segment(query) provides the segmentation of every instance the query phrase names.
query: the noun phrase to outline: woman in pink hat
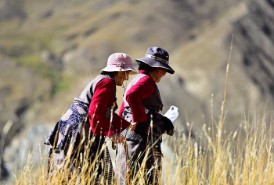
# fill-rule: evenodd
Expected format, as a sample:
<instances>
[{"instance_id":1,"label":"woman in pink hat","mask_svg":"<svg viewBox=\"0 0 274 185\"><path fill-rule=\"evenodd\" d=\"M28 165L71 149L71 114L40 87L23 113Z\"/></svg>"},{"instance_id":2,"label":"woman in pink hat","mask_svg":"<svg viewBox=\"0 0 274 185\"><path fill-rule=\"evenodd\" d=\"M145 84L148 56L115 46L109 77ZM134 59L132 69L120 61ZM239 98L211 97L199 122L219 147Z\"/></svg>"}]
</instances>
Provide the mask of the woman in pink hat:
<instances>
[{"instance_id":1,"label":"woman in pink hat","mask_svg":"<svg viewBox=\"0 0 274 185\"><path fill-rule=\"evenodd\" d=\"M72 157L71 161L78 161L73 159L77 159L80 153L87 153L90 164L103 147L105 137L115 138L114 136L119 133L131 124L115 113L117 108L116 99L116 86L122 86L124 81L128 79L130 73L136 73L131 60L130 56L124 53L115 53L110 55L107 61L107 66L103 69L101 71L99 75L89 83L86 86L79 96L74 99L73 103L68 110L55 125L55 127L48 137L46 144L51 145L51 149L50 154L53 159L49 167L50 172L52 166L54 168L64 165L65 159L67 157ZM83 138L82 130L90 133L87 137L91 138L85 141L94 141L88 143L90 147L89 151L84 151L83 148L78 146L82 144ZM98 178L103 171L102 165L99 165L97 169ZM97 159L101 159L105 155L110 155L106 149ZM69 165L75 166L77 164L75 163ZM69 145L73 146L71 151ZM75 149L81 148L80 151Z\"/></svg>"}]
</instances>

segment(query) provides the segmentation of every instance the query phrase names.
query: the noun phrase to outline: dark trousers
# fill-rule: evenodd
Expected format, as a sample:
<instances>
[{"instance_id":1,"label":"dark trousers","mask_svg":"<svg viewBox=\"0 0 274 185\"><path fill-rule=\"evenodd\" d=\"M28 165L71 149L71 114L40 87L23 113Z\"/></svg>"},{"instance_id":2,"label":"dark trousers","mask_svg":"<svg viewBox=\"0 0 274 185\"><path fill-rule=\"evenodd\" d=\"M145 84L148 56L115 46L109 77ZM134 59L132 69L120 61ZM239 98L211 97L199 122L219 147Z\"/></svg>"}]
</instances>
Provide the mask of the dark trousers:
<instances>
[{"instance_id":1,"label":"dark trousers","mask_svg":"<svg viewBox=\"0 0 274 185\"><path fill-rule=\"evenodd\" d=\"M90 172L91 178L95 174L97 174L95 178L95 181L91 184L99 184L104 183L102 184L108 185L112 184L113 180L114 173L113 170L113 166L111 160L110 154L105 142L105 137L96 136L92 138L87 147L89 151L88 155L86 159L88 160L88 164L93 167L91 171ZM83 162L82 166L85 165Z\"/></svg>"},{"instance_id":2,"label":"dark trousers","mask_svg":"<svg viewBox=\"0 0 274 185\"><path fill-rule=\"evenodd\" d=\"M111 160L109 151L105 143L105 138L98 136L92 136L91 138L82 144L76 143L72 152L70 154L69 149L65 151L58 151L58 153L51 149L50 154L50 158L52 158L53 163L49 163L50 169L56 169L56 166L61 163L66 164L61 167L68 167L72 171L77 170L81 173L85 173L87 177L91 180L90 184L101 184L101 183L109 185L113 183L113 168ZM64 157L59 154L65 153Z\"/></svg>"},{"instance_id":3,"label":"dark trousers","mask_svg":"<svg viewBox=\"0 0 274 185\"><path fill-rule=\"evenodd\" d=\"M157 149L157 147L152 145L148 144L146 140L142 140L142 141L138 143L131 141L127 141L128 152L130 173L131 173L131 179L134 180L134 179L139 172L140 174L140 170L144 170L141 167L140 169L141 165L145 165L144 167L145 177L144 177L147 184L158 184L160 179L161 167L161 154Z\"/></svg>"},{"instance_id":4,"label":"dark trousers","mask_svg":"<svg viewBox=\"0 0 274 185\"><path fill-rule=\"evenodd\" d=\"M144 177L147 184L159 184L161 179L160 180L161 174L161 159L162 157L160 149L160 143L150 144L147 139L143 137L141 140L137 141L131 140L127 140L125 144L121 144L117 147L116 168L115 166L117 182L121 185L130 182L131 184L139 181L136 178L140 172L144 172L145 176ZM144 168L140 167L145 164Z\"/></svg>"}]
</instances>

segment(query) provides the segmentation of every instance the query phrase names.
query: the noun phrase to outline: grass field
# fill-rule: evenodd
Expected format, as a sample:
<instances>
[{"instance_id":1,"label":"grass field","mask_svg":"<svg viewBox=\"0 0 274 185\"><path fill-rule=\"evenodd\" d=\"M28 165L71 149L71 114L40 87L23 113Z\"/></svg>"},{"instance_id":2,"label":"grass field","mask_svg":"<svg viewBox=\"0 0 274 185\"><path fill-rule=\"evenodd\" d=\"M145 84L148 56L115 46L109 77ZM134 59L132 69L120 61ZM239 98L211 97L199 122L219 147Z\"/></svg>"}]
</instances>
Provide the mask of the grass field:
<instances>
[{"instance_id":1,"label":"grass field","mask_svg":"<svg viewBox=\"0 0 274 185\"><path fill-rule=\"evenodd\" d=\"M212 184L245 184L249 185L256 184L273 184L274 180L273 171L274 173L273 156L273 128L267 124L266 115L258 117L254 116L251 121L247 118L243 118L241 126L238 131L232 133L227 137L223 137L222 124L230 124L219 121L216 125L216 132L212 134L212 130L204 127L203 131L205 138L207 144L202 147L199 144L187 139L189 137L181 138L173 138L171 143L176 149L176 157L172 159L168 156L163 158L164 168L164 172L162 176L165 182L160 182L163 184ZM15 184L21 185L38 184L86 184L94 181L94 176L86 175L86 171L94 166L85 167L78 173L71 173L67 171L55 172L48 177L47 174L46 156L42 156L40 165L34 168L30 155L27 163L22 172L16 178ZM142 178L142 171L140 171L140 179L138 184L146 184ZM72 177L67 181L68 174ZM114 178L113 183L117 184Z\"/></svg>"},{"instance_id":2,"label":"grass field","mask_svg":"<svg viewBox=\"0 0 274 185\"><path fill-rule=\"evenodd\" d=\"M227 133L224 129L224 124L231 124L225 120L226 91L226 84L224 90L224 96L218 121L212 118L212 122L205 125L202 130L201 138L194 140L187 135L179 137L175 137L169 138L169 147L172 149L174 156L168 155L163 158L163 166L162 181L158 184L174 184L178 185L191 184L195 185L199 184L222 185L231 184L235 185L270 184L274 184L273 145L273 129L271 124L273 121L271 112L260 115L250 114L249 116L245 115L238 121L241 123L234 133ZM72 173L66 170L54 172L48 176L47 173L46 156L41 156L41 163L35 170L32 166L30 155L29 161L21 173L16 178L16 184L20 185L35 184L93 184L96 174L87 175L87 171L92 169L95 165L84 165L80 171ZM136 178L130 184L145 184L143 165ZM225 83L228 77L229 69L228 63ZM112 184L117 184L115 177ZM68 180L67 176L70 176L70 180ZM103 183L104 177L101 178Z\"/></svg>"}]
</instances>

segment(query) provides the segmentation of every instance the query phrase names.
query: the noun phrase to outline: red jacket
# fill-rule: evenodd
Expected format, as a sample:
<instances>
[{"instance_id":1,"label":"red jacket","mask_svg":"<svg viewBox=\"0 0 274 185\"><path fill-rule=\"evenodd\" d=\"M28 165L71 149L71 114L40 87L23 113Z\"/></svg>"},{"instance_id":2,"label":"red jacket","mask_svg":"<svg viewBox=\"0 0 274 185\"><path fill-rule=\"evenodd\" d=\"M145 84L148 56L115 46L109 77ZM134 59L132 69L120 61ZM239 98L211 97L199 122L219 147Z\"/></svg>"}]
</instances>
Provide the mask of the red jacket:
<instances>
[{"instance_id":1,"label":"red jacket","mask_svg":"<svg viewBox=\"0 0 274 185\"><path fill-rule=\"evenodd\" d=\"M105 136L110 136L114 134L115 133L119 133L131 124L119 116L115 113L113 113L113 117L109 114L110 109L116 104L116 84L114 79L104 78L102 80L97 83L96 87L89 107L88 114L90 125L91 128L94 135L96 136L101 134Z\"/></svg>"},{"instance_id":2,"label":"red jacket","mask_svg":"<svg viewBox=\"0 0 274 185\"><path fill-rule=\"evenodd\" d=\"M153 96L156 91L156 84L150 76L144 76L133 86L129 89L125 95L124 95L131 109L132 113L133 122L144 122L148 120L144 105L142 104L143 100L152 96ZM124 102L123 102L120 109L119 114L121 116L124 110ZM145 73L145 71L141 70L140 69L139 73Z\"/></svg>"}]
</instances>

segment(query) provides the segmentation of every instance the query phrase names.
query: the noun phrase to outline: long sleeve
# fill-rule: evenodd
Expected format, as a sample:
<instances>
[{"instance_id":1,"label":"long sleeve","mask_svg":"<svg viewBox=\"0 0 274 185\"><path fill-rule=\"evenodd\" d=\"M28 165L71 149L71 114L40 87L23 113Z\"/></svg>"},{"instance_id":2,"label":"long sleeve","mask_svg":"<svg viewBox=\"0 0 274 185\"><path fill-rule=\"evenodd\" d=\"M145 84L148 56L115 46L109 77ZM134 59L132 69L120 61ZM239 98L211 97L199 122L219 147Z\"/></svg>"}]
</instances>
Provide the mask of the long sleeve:
<instances>
[{"instance_id":1,"label":"long sleeve","mask_svg":"<svg viewBox=\"0 0 274 185\"><path fill-rule=\"evenodd\" d=\"M112 123L109 122L111 122L110 118L111 118L110 112L114 102L115 102L115 93L116 95L115 86L115 81L112 80L107 78L105 78L103 79L97 83L89 108L89 113L88 111L89 117L90 125L94 135L98 135L102 133L102 134L106 136L110 136L119 131L121 127L124 128L126 127L130 124L124 120L114 112L113 117Z\"/></svg>"},{"instance_id":2,"label":"long sleeve","mask_svg":"<svg viewBox=\"0 0 274 185\"><path fill-rule=\"evenodd\" d=\"M126 96L126 101L128 102L130 109L131 107L133 122L144 122L148 119L146 114L144 105L142 104L143 100L147 98L152 96L155 93L156 89L154 81L148 76L144 76L133 86L128 90Z\"/></svg>"}]
</instances>

